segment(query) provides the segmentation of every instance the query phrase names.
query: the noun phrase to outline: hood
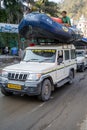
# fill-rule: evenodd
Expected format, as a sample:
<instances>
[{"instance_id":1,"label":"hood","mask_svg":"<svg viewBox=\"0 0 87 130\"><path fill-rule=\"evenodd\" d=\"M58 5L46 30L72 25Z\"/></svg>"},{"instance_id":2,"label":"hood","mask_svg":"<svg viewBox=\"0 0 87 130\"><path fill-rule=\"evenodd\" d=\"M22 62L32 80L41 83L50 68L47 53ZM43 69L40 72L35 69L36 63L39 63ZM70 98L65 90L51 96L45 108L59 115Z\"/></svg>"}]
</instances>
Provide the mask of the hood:
<instances>
[{"instance_id":1,"label":"hood","mask_svg":"<svg viewBox=\"0 0 87 130\"><path fill-rule=\"evenodd\" d=\"M77 63L81 63L84 62L84 57L77 57Z\"/></svg>"},{"instance_id":2,"label":"hood","mask_svg":"<svg viewBox=\"0 0 87 130\"><path fill-rule=\"evenodd\" d=\"M29 62L21 62L18 64L12 65L4 68L4 70L9 71L23 72L36 73L41 73L46 72L53 69L55 67L55 63L41 63L31 62L33 63Z\"/></svg>"}]
</instances>

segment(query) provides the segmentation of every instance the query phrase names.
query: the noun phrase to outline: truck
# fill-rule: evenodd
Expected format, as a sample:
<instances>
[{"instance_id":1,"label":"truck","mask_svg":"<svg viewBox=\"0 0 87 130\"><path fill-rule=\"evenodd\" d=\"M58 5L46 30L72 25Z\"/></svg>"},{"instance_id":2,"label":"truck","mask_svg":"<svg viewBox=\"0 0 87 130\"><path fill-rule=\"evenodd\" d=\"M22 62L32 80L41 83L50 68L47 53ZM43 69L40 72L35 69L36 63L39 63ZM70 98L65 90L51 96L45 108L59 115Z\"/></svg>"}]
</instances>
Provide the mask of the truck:
<instances>
[{"instance_id":1,"label":"truck","mask_svg":"<svg viewBox=\"0 0 87 130\"><path fill-rule=\"evenodd\" d=\"M0 74L1 92L2 94L6 96L10 96L14 94L18 94L23 95L28 94L26 95L32 96L36 95L40 100L45 101L49 100L51 96L52 92L56 87L60 87L67 83L72 84L75 76L76 68L76 60L75 49L74 45L64 43L66 44L55 44L57 45L51 44L53 45L48 44L42 45L44 44L32 46L26 48L24 54L22 61L20 63L8 66L3 69L2 70Z\"/></svg>"}]
</instances>

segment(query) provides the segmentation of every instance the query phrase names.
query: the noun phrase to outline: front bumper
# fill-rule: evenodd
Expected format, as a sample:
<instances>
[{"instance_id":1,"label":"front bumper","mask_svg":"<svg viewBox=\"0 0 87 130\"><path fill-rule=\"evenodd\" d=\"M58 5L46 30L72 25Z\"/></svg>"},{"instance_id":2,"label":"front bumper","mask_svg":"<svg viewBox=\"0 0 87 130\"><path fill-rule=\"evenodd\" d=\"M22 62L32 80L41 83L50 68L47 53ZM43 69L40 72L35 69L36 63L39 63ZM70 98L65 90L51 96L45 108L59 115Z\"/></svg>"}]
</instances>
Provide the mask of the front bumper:
<instances>
[{"instance_id":1,"label":"front bumper","mask_svg":"<svg viewBox=\"0 0 87 130\"><path fill-rule=\"evenodd\" d=\"M33 95L31 96L35 95L39 95L41 92L41 86L42 82L40 81L25 82L19 81L14 81L16 80L12 81L14 80L9 80L5 78L0 77L0 86L6 90L8 92L14 92L12 93L16 94L14 93L21 94ZM21 90L14 89L10 88L8 88L8 84L19 85L21 86Z\"/></svg>"}]
</instances>

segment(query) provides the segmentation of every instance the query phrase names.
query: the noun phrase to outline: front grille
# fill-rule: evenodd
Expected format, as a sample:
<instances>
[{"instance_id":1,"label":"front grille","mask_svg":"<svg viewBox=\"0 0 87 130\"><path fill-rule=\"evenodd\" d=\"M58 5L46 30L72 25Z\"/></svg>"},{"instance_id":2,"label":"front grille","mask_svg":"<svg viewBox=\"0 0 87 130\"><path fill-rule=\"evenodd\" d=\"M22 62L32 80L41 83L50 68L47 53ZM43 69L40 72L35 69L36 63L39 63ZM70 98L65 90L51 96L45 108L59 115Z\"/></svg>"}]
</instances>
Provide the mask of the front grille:
<instances>
[{"instance_id":1,"label":"front grille","mask_svg":"<svg viewBox=\"0 0 87 130\"><path fill-rule=\"evenodd\" d=\"M27 79L28 74L26 73L8 73L8 79L11 80L24 81Z\"/></svg>"}]
</instances>

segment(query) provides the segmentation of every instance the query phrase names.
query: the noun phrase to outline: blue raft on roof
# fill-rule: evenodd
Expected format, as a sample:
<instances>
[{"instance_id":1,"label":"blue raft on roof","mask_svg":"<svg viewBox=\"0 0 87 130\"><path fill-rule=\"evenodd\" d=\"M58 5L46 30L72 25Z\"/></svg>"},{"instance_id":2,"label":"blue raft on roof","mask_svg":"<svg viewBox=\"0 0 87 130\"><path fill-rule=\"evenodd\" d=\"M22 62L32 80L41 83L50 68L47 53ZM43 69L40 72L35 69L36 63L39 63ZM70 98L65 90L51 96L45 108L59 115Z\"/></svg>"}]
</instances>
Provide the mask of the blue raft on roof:
<instances>
[{"instance_id":1,"label":"blue raft on roof","mask_svg":"<svg viewBox=\"0 0 87 130\"><path fill-rule=\"evenodd\" d=\"M41 39L50 39L62 42L65 42L70 43L70 42L78 40L82 38L82 36L80 32L81 31L77 31L79 30L74 28L68 27L63 26L65 25L60 24L57 22L53 21L50 17L45 14L36 12L34 12L29 14L28 14L24 17L20 23L18 28L19 30L19 34L23 37L27 38L28 39L38 39L36 40Z\"/></svg>"},{"instance_id":2,"label":"blue raft on roof","mask_svg":"<svg viewBox=\"0 0 87 130\"><path fill-rule=\"evenodd\" d=\"M87 38L82 38L81 41L87 43Z\"/></svg>"},{"instance_id":3,"label":"blue raft on roof","mask_svg":"<svg viewBox=\"0 0 87 130\"><path fill-rule=\"evenodd\" d=\"M77 41L73 42L73 44L77 47L82 47L80 46L86 47L87 45L87 38L84 38L83 36L83 38Z\"/></svg>"}]
</instances>

